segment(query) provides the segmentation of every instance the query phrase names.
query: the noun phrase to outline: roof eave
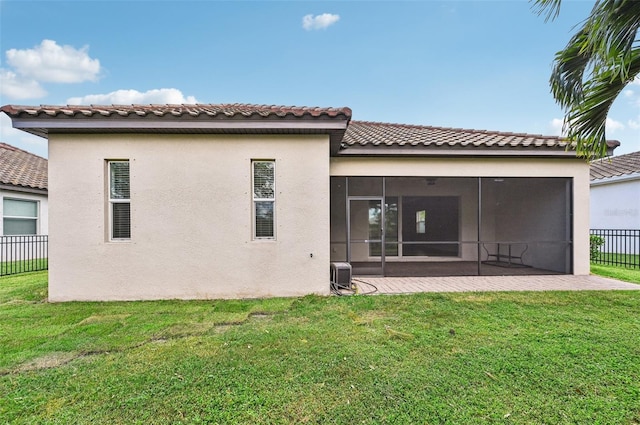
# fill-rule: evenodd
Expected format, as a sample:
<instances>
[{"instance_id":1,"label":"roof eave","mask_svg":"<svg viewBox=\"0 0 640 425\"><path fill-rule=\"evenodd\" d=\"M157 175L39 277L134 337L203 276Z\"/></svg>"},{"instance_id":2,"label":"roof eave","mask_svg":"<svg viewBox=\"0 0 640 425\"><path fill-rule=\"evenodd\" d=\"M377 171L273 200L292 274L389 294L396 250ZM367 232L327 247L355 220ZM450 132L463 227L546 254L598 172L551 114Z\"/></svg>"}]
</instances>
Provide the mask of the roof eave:
<instances>
[{"instance_id":1,"label":"roof eave","mask_svg":"<svg viewBox=\"0 0 640 425\"><path fill-rule=\"evenodd\" d=\"M106 120L80 120L12 118L14 128L29 131L35 131L47 133L51 130L62 132L66 130L97 129L144 130L168 130L172 129L181 130L196 129L200 130L209 129L213 130L218 129L224 130L235 129L254 129L258 130L277 129L284 129L293 130L298 129L339 130L347 128L348 119L308 120L299 119L295 120L186 120L181 121L175 120L134 120L128 119L116 120L112 119Z\"/></svg>"},{"instance_id":2,"label":"roof eave","mask_svg":"<svg viewBox=\"0 0 640 425\"><path fill-rule=\"evenodd\" d=\"M155 133L159 132L168 133L174 132L181 133L192 131L211 133L239 131L245 133L274 133L286 131L292 133L307 133L330 134L331 146L339 146L349 122L348 118L316 119L266 119L262 120L254 119L240 120L236 119L222 120L160 120L104 119L49 119L16 117L12 119L13 127L44 138L48 138L49 134L71 132L76 133L106 130L111 132L134 133L144 132Z\"/></svg>"},{"instance_id":3,"label":"roof eave","mask_svg":"<svg viewBox=\"0 0 640 425\"><path fill-rule=\"evenodd\" d=\"M25 186L16 185L3 183L0 183L0 190L4 190L16 192L28 193L37 194L48 195L48 190L45 188L37 188Z\"/></svg>"},{"instance_id":4,"label":"roof eave","mask_svg":"<svg viewBox=\"0 0 640 425\"><path fill-rule=\"evenodd\" d=\"M606 177L602 178L592 179L589 186L597 186L610 184L631 181L640 180L640 171L639 173L625 174L625 175Z\"/></svg>"}]
</instances>

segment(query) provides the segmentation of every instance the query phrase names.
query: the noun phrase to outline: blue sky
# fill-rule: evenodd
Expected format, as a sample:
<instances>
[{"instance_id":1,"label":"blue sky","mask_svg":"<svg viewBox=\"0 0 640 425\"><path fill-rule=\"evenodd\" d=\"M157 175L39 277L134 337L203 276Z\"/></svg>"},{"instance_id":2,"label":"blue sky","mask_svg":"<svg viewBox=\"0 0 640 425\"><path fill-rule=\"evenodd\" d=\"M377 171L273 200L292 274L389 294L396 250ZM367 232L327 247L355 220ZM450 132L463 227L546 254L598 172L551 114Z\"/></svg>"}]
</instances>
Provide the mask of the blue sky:
<instances>
[{"instance_id":1,"label":"blue sky","mask_svg":"<svg viewBox=\"0 0 640 425\"><path fill-rule=\"evenodd\" d=\"M41 104L222 103L240 103L336 107L348 106L354 111L352 119L552 135L560 134L562 116L549 91L548 81L554 54L566 44L575 28L589 14L593 1L564 1L560 16L549 23L534 13L528 1L205 1L56 1L0 0L0 104L37 105ZM622 93L611 111L607 137L623 142L616 155L640 150L640 79ZM0 140L46 157L46 140L11 129L9 119L1 113Z\"/></svg>"}]
</instances>

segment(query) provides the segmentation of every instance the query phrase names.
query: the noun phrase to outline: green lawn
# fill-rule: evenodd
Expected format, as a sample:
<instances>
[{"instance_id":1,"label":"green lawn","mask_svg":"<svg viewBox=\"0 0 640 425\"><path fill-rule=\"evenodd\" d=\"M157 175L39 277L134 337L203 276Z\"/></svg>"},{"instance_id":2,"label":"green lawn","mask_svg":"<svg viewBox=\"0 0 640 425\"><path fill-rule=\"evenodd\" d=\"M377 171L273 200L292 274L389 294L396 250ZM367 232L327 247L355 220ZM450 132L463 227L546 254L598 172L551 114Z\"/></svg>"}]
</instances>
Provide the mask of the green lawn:
<instances>
[{"instance_id":1,"label":"green lawn","mask_svg":"<svg viewBox=\"0 0 640 425\"><path fill-rule=\"evenodd\" d=\"M30 272L35 271L46 270L48 266L48 258L42 259L32 259L23 261L5 262L0 262L0 276L23 273L24 272Z\"/></svg>"},{"instance_id":2,"label":"green lawn","mask_svg":"<svg viewBox=\"0 0 640 425\"><path fill-rule=\"evenodd\" d=\"M640 255L609 253L600 253L598 260L604 263L617 263L616 266L630 268L634 269L639 270L638 266L640 263ZM597 260L596 263L600 264Z\"/></svg>"},{"instance_id":3,"label":"green lawn","mask_svg":"<svg viewBox=\"0 0 640 425\"><path fill-rule=\"evenodd\" d=\"M640 284L640 269L635 269L625 268L618 266L604 265L591 263L590 269L592 274L601 275L599 276L608 277L624 281Z\"/></svg>"},{"instance_id":4,"label":"green lawn","mask_svg":"<svg viewBox=\"0 0 640 425\"><path fill-rule=\"evenodd\" d=\"M308 297L285 299L222 301L185 301L46 304L46 272L0 278L0 422L39 424L185 424L216 423L457 424L640 424L640 291L422 294L398 296Z\"/></svg>"}]
</instances>

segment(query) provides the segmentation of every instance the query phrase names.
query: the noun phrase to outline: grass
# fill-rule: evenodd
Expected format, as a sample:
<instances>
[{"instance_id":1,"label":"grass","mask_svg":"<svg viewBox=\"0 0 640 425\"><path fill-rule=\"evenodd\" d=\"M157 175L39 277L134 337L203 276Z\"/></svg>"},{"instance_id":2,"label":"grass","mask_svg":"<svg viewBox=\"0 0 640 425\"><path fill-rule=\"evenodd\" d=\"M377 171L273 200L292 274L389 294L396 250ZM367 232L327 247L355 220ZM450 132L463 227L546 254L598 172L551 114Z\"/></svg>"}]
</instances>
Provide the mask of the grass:
<instances>
[{"instance_id":1,"label":"grass","mask_svg":"<svg viewBox=\"0 0 640 425\"><path fill-rule=\"evenodd\" d=\"M640 291L422 294L400 296L306 297L292 299L46 304L46 271L0 278L0 418L11 424L70 424L328 423L361 424L466 423L640 424Z\"/></svg>"},{"instance_id":2,"label":"grass","mask_svg":"<svg viewBox=\"0 0 640 425\"><path fill-rule=\"evenodd\" d=\"M22 261L0 262L0 276L2 276L27 272L46 270L48 266L48 258L42 259L30 259Z\"/></svg>"},{"instance_id":3,"label":"grass","mask_svg":"<svg viewBox=\"0 0 640 425\"><path fill-rule=\"evenodd\" d=\"M602 263L609 263L618 267L636 268L636 269L640 268L640 255L636 254L629 254L607 253L600 253L598 258L595 262L599 264Z\"/></svg>"},{"instance_id":4,"label":"grass","mask_svg":"<svg viewBox=\"0 0 640 425\"><path fill-rule=\"evenodd\" d=\"M640 269L635 269L623 268L619 266L604 265L600 264L596 264L592 263L590 267L591 273L605 277L608 277L624 281L640 284Z\"/></svg>"}]
</instances>

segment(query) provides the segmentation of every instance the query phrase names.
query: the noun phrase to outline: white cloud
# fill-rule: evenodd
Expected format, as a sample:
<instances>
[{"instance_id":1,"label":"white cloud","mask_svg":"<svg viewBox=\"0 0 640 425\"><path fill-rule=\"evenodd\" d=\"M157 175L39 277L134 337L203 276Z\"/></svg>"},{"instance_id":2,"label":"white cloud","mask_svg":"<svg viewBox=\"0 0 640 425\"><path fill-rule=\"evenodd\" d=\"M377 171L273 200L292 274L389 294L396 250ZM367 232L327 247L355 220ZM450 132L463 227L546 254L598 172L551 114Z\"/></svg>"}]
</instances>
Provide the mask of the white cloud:
<instances>
[{"instance_id":1,"label":"white cloud","mask_svg":"<svg viewBox=\"0 0 640 425\"><path fill-rule=\"evenodd\" d=\"M100 70L100 60L90 58L88 54L88 45L78 49L68 45L60 46L55 41L46 39L32 49L19 50L14 48L6 51L7 63L15 70L17 74L23 77L42 82L69 83L77 83L85 81L97 81Z\"/></svg>"},{"instance_id":2,"label":"white cloud","mask_svg":"<svg viewBox=\"0 0 640 425\"><path fill-rule=\"evenodd\" d=\"M335 23L340 19L340 15L325 13L323 14L314 16L311 14L305 15L302 19L302 25L305 30L309 31L314 30L325 29Z\"/></svg>"},{"instance_id":3,"label":"white cloud","mask_svg":"<svg viewBox=\"0 0 640 425\"><path fill-rule=\"evenodd\" d=\"M626 127L625 126L622 122L617 121L611 118L606 118L605 127L607 133L612 133L617 131L618 130L622 130Z\"/></svg>"},{"instance_id":4,"label":"white cloud","mask_svg":"<svg viewBox=\"0 0 640 425\"><path fill-rule=\"evenodd\" d=\"M19 76L15 73L5 69L0 69L0 95L5 96L11 99L28 99L44 97L47 93L40 85L37 81L30 79L26 79Z\"/></svg>"},{"instance_id":5,"label":"white cloud","mask_svg":"<svg viewBox=\"0 0 640 425\"><path fill-rule=\"evenodd\" d=\"M637 119L629 119L627 123L629 127L630 128L636 130L640 129L640 116L638 116Z\"/></svg>"},{"instance_id":6,"label":"white cloud","mask_svg":"<svg viewBox=\"0 0 640 425\"><path fill-rule=\"evenodd\" d=\"M199 102L192 96L184 96L180 90L174 88L153 89L142 93L136 90L119 90L105 94L96 94L79 97L72 97L67 100L67 104L74 105L89 105L87 104L104 105L114 104L118 105L141 104L194 104Z\"/></svg>"},{"instance_id":7,"label":"white cloud","mask_svg":"<svg viewBox=\"0 0 640 425\"><path fill-rule=\"evenodd\" d=\"M623 95L631 105L636 107L640 107L640 92L630 89L626 89L623 91Z\"/></svg>"},{"instance_id":8,"label":"white cloud","mask_svg":"<svg viewBox=\"0 0 640 425\"><path fill-rule=\"evenodd\" d=\"M549 124L549 126L550 134L559 136L563 135L563 129L564 121L565 120L557 118L553 118Z\"/></svg>"}]
</instances>

